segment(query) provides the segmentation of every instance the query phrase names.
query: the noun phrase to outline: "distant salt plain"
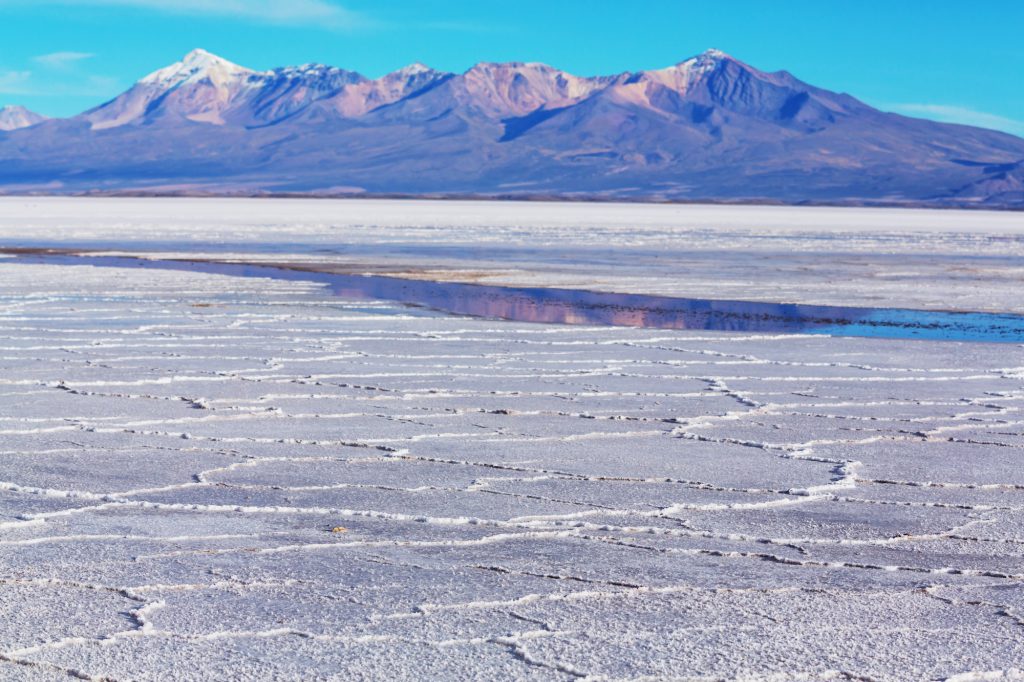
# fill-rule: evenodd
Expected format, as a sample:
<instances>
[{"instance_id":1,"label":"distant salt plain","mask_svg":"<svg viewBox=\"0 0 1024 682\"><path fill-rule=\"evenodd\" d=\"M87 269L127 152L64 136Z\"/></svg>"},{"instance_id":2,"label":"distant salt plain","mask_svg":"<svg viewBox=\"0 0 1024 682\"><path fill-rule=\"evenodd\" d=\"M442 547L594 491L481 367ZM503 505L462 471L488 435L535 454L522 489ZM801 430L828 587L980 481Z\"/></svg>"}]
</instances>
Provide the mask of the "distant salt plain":
<instances>
[{"instance_id":1,"label":"distant salt plain","mask_svg":"<svg viewBox=\"0 0 1024 682\"><path fill-rule=\"evenodd\" d=\"M316 283L166 271L27 264L6 257L0 270L0 679L88 679L1019 679L1024 644L1024 346L542 325L457 317L402 306L331 297ZM1024 219L1011 213L853 209L371 201L0 198L0 245L324 264L420 277L765 301L1023 312Z\"/></svg>"},{"instance_id":2,"label":"distant salt plain","mask_svg":"<svg viewBox=\"0 0 1024 682\"><path fill-rule=\"evenodd\" d=\"M313 260L442 279L466 279L496 284L555 286L689 297L839 305L1024 312L1024 213L987 211L590 203L263 199L43 198L0 197L0 241L4 245L93 247L189 257L204 253L254 260Z\"/></svg>"}]
</instances>

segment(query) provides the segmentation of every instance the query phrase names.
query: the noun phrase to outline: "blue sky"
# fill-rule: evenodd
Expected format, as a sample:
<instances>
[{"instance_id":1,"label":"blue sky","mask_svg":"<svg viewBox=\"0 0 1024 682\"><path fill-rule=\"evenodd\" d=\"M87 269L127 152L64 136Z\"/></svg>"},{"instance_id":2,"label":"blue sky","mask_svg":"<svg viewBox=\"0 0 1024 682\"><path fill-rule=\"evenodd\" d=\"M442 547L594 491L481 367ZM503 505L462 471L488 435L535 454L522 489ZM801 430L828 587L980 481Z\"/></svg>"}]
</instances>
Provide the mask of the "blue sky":
<instances>
[{"instance_id":1,"label":"blue sky","mask_svg":"<svg viewBox=\"0 0 1024 682\"><path fill-rule=\"evenodd\" d=\"M998 128L1024 136L1024 1L990 0L975 3L947 0L816 0L700 2L649 0L518 0L514 2L415 0L370 1L364 0L0 0L0 104L22 104L50 116L72 115L113 97L143 75L175 61L193 47L202 47L240 64L259 69L314 61L350 68L373 78L417 60L442 70L463 71L478 61L542 61L584 76L667 66L713 46L764 70L786 69L812 84L850 93L875 106L904 113Z\"/></svg>"}]
</instances>

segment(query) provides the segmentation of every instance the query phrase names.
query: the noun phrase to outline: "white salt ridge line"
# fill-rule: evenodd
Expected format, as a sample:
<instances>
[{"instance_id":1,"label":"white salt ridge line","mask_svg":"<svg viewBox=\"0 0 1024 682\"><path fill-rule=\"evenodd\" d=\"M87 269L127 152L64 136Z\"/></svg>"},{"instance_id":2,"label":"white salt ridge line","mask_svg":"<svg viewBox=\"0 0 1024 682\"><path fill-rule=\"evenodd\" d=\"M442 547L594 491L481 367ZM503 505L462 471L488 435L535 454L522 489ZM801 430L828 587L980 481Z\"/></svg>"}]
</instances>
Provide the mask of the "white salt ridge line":
<instances>
[{"instance_id":1,"label":"white salt ridge line","mask_svg":"<svg viewBox=\"0 0 1024 682\"><path fill-rule=\"evenodd\" d=\"M1019 506L1005 505L954 503L919 501L870 499L865 498L838 496L827 496L830 501L858 504L905 507L912 507L948 509L971 511L1024 511L1024 505ZM864 482L863 479L858 478L858 482Z\"/></svg>"},{"instance_id":2,"label":"white salt ridge line","mask_svg":"<svg viewBox=\"0 0 1024 682\"><path fill-rule=\"evenodd\" d=\"M584 504L598 509L573 514L539 517L546 519L567 519L602 513L616 515L662 516L669 513L667 509L750 509L809 502L827 498L810 493L810 489L775 491L755 489L715 488L696 482L690 482L707 488L740 492L770 492L801 496L796 499L749 503L694 505L671 505L664 509L643 513L631 510L622 510L570 500L564 500L514 492L487 490L481 481L486 479L477 479L471 485L462 488L429 486L406 488L373 484L356 484L346 483L323 486L294 486L229 484L235 489L272 489L286 491L308 491L353 488L366 488L407 492L420 492L432 490L448 490L458 492L483 492L521 497L565 504ZM125 491L100 493L88 491L41 488L0 481L0 488L13 492L59 498L77 498L103 502L128 502L127 497L215 485L217 481L209 481L208 476L221 472L230 472L240 468L257 466L265 462L296 461L378 462L390 459L410 459L407 455L396 453L389 456L351 459L334 457L257 457L193 474L194 481ZM485 467L489 465L457 461L431 460L440 463ZM588 480L578 475L566 474L560 476L576 480ZM531 470L492 465L488 468L503 468L522 471ZM652 482L674 482L667 479L651 479ZM510 478L491 479L502 482L514 480ZM834 486L827 484L816 488L826 489ZM542 475L531 480L550 478ZM594 480L608 480L605 476Z\"/></svg>"},{"instance_id":3,"label":"white salt ridge line","mask_svg":"<svg viewBox=\"0 0 1024 682\"><path fill-rule=\"evenodd\" d=\"M249 437L210 437L181 432L169 432L119 429L115 428L91 427L76 427L77 430L93 433L108 434L125 434L166 437L174 439L191 440L197 440L202 442L231 443L282 444L307 445L333 447L339 446L376 449L384 451L390 451L394 449L382 444L370 444L366 441L354 441L331 439L265 438ZM454 436L480 436L483 434L448 434Z\"/></svg>"},{"instance_id":4,"label":"white salt ridge line","mask_svg":"<svg viewBox=\"0 0 1024 682\"><path fill-rule=\"evenodd\" d=\"M446 604L424 603L417 606L414 611L384 615L381 620L399 620L416 619L450 611L460 611L506 609L546 602L553 603L584 601L605 601L634 599L647 595L716 594L742 594L775 595L808 593L825 595L838 598L844 595L842 591L819 587L797 586L771 587L708 587L689 584L662 586L637 586L619 583L600 590L574 590L566 592L542 593L533 593L505 600L487 600ZM885 592L868 590L860 593L866 596L879 597L885 596ZM692 627L677 626L683 630L704 630L705 626L697 625ZM586 582L583 578L561 576L564 580ZM511 569L497 568L501 572L514 573ZM925 587L925 592L942 586ZM723 628L734 628L738 625L724 625Z\"/></svg>"},{"instance_id":5,"label":"white salt ridge line","mask_svg":"<svg viewBox=\"0 0 1024 682\"><path fill-rule=\"evenodd\" d=\"M501 533L480 538L441 540L373 540L321 543L307 543L258 548L247 547L242 549L234 548L203 550L203 555L225 555L243 552L254 554L275 554L293 552L314 552L322 550L387 547L430 548L452 548L485 546L523 539L553 539L576 536L576 532L572 530L525 531L518 533ZM135 556L134 561L139 562L149 560L191 555L195 553L192 549Z\"/></svg>"},{"instance_id":6,"label":"white salt ridge line","mask_svg":"<svg viewBox=\"0 0 1024 682\"><path fill-rule=\"evenodd\" d=\"M709 589L690 586L681 586L659 587L616 585L607 590L577 590L555 593L533 593L506 600L485 600L445 604L431 603L418 604L414 611L383 616L382 620L401 620L428 617L434 614L452 611L504 609L546 602L552 603L595 600L619 599L633 597L640 594L674 594L698 592L705 592ZM798 590L801 588L776 588L780 590Z\"/></svg>"},{"instance_id":7,"label":"white salt ridge line","mask_svg":"<svg viewBox=\"0 0 1024 682\"><path fill-rule=\"evenodd\" d=\"M101 397L108 398L154 400L171 401L180 401L194 405L199 409L212 409L212 404L220 402L233 402L226 400L212 400L205 398L194 398L186 396L119 393L96 392L70 388L65 384L57 387L70 394L91 397ZM32 394L47 394L51 391L37 391ZM250 402L245 400L233 401L241 403ZM89 417L88 419L97 419L97 417ZM113 417L104 419L119 419ZM10 395L8 392L3 395Z\"/></svg>"},{"instance_id":8,"label":"white salt ridge line","mask_svg":"<svg viewBox=\"0 0 1024 682\"><path fill-rule=\"evenodd\" d=\"M81 499L95 501L109 502L118 500L116 495L69 489L54 489L20 485L14 482L0 481L0 490L11 492L54 498Z\"/></svg>"},{"instance_id":9,"label":"white salt ridge line","mask_svg":"<svg viewBox=\"0 0 1024 682\"><path fill-rule=\"evenodd\" d=\"M563 390L557 391L515 390L489 390L483 393L477 390L467 389L457 389L444 387L432 388L402 388L402 393L408 395L410 399L458 397L478 397L482 395L486 397L557 397L562 398L577 394L581 394L587 397L649 397L682 398L695 397L702 395L691 392L648 392L626 391L579 391L577 387L567 387ZM344 385L341 387L359 387Z\"/></svg>"},{"instance_id":10,"label":"white salt ridge line","mask_svg":"<svg viewBox=\"0 0 1024 682\"><path fill-rule=\"evenodd\" d=\"M377 414L361 412L327 413L286 413L275 408L271 410L266 409L253 412L237 412L206 415L199 417L178 417L163 419L150 419L131 421L120 421L119 426L125 429L134 429L138 427L157 425L200 425L212 423L227 423L258 420L311 419L350 419L362 417L371 417L389 419L395 419L397 415ZM86 418L81 421L83 426L89 426L88 421L94 418ZM432 415L415 415L415 418L427 418ZM187 402L185 398L177 398Z\"/></svg>"},{"instance_id":11,"label":"white salt ridge line","mask_svg":"<svg viewBox=\"0 0 1024 682\"><path fill-rule=\"evenodd\" d=\"M201 374L192 376L163 377L131 381L76 381L68 382L64 381L14 380L0 379L0 385L36 385L57 388L69 388L78 390L82 387L91 386L132 386L155 385L168 385L185 382L224 382L239 378L225 374L214 376L207 374Z\"/></svg>"},{"instance_id":12,"label":"white salt ridge line","mask_svg":"<svg viewBox=\"0 0 1024 682\"><path fill-rule=\"evenodd\" d=\"M356 441L329 439L263 438L256 437L208 436L186 432L172 432L122 428L112 428L83 424L84 425L49 429L54 431L75 430L104 434L121 433L149 436L155 436L211 442L234 443L283 443L331 446L383 447L391 443L423 442L427 440L450 439L471 439L486 442L551 442L644 436L664 435L668 431L656 430L629 432L596 432L562 437L558 436L544 437L545 436L512 438L497 435L494 431L474 432L448 432L429 434L416 434L411 436L375 439L364 438ZM0 434L9 433L18 434L33 433L37 430L20 431L12 430L6 431L0 430Z\"/></svg>"},{"instance_id":13,"label":"white salt ridge line","mask_svg":"<svg viewBox=\"0 0 1024 682\"><path fill-rule=\"evenodd\" d=\"M652 377L642 375L608 374L591 370L567 370L545 372L500 373L495 371L479 372L456 372L460 368L447 365L437 366L451 372L451 378L519 379L530 378L555 380L594 377L592 376L625 377L649 379ZM308 375L301 378L312 381L355 380L390 378L402 379L415 378L424 378L437 379L438 371L390 371L384 372L365 372L322 373ZM297 378L292 374L260 374L259 379L271 381ZM690 380L694 377L682 376L659 376L659 380L681 381ZM249 370L237 370L237 374L262 372L261 368ZM475 366L468 366L467 369L480 369Z\"/></svg>"},{"instance_id":14,"label":"white salt ridge line","mask_svg":"<svg viewBox=\"0 0 1024 682\"><path fill-rule=\"evenodd\" d=\"M78 431L82 430L80 426L76 425L66 425L64 426L43 427L31 429L0 429L0 435L27 435L40 434L55 433L71 431Z\"/></svg>"},{"instance_id":15,"label":"white salt ridge line","mask_svg":"<svg viewBox=\"0 0 1024 682\"><path fill-rule=\"evenodd\" d=\"M45 519L41 518L28 518L12 521L0 521L0 531L11 529L19 529L29 527L45 525Z\"/></svg>"},{"instance_id":16,"label":"white salt ridge line","mask_svg":"<svg viewBox=\"0 0 1024 682\"><path fill-rule=\"evenodd\" d=\"M623 527L583 523L569 523L554 517L539 517L535 520L512 520L506 521L473 517L437 517L370 510L316 507L260 506L171 503L116 499L91 506L34 514L29 520L35 521L90 512L124 508L222 513L282 514L332 516L377 519L390 521L422 523L446 526L480 526L519 529L533 529L546 527L581 528L600 530L619 530L625 532L655 533L705 537L704 533L676 532L654 527Z\"/></svg>"},{"instance_id":17,"label":"white salt ridge line","mask_svg":"<svg viewBox=\"0 0 1024 682\"><path fill-rule=\"evenodd\" d=\"M219 467L204 470L194 475L197 482L208 483L216 483L216 481L210 481L209 477L218 473L235 471L241 468L257 467L267 463L290 462L334 462L347 464L378 463L393 461L396 457L386 454L378 456L352 457L336 456L317 456L301 457L279 456L254 456L246 455L244 460Z\"/></svg>"},{"instance_id":18,"label":"white salt ridge line","mask_svg":"<svg viewBox=\"0 0 1024 682\"><path fill-rule=\"evenodd\" d=\"M253 334L179 334L168 331L154 335L165 340L157 341L144 335L152 332L121 332L114 338L106 339L102 330L51 329L31 331L45 331L47 334L36 336L0 336L0 339L22 342L27 341L47 342L43 346L17 346L3 347L4 350L59 350L65 347L81 350L93 349L108 350L123 348L179 348L181 344L168 342L171 338L187 344L188 348L205 348L209 349L224 348L237 349L239 343L249 343L278 341L284 344L305 338L292 335L277 335L266 329L254 330ZM80 338L72 336L54 344L54 335L72 335L84 332L89 335ZM365 341L406 340L410 339L383 339L379 337L365 337ZM338 336L339 341L350 342L357 340L347 336ZM168 330L181 331L177 326L169 327ZM228 342L237 342L229 346ZM256 330L263 333L257 335ZM126 341L125 337L133 337ZM218 342L199 344L202 342ZM74 343L82 344L75 347Z\"/></svg>"},{"instance_id":19,"label":"white salt ridge line","mask_svg":"<svg viewBox=\"0 0 1024 682\"><path fill-rule=\"evenodd\" d=\"M701 530L688 525L687 530L640 526L616 526L609 524L590 524L584 523L573 527L594 530L606 530L631 534L646 534L663 535L789 546L815 545L852 546L883 546L911 541L927 541L953 538L960 530L978 523L991 523L995 519L974 519L949 530L938 533L903 534L881 538L861 539L841 538L837 539L810 537L797 538L754 536L741 533L719 533ZM598 511L559 515L542 515L511 518L506 523L533 526L540 524L565 525L563 522L591 516L630 516L644 518L673 518L664 510L631 513L625 510L614 510L613 514L602 514ZM820 496L812 501L828 500L830 496ZM973 539L957 536L956 539Z\"/></svg>"},{"instance_id":20,"label":"white salt ridge line","mask_svg":"<svg viewBox=\"0 0 1024 682\"><path fill-rule=\"evenodd\" d=\"M675 503L660 509L661 515L671 516L683 511L716 511L765 509L808 504L819 501L836 499L829 495L819 494L810 494L808 495L798 495L793 497L759 502L713 503L700 504L694 503Z\"/></svg>"},{"instance_id":21,"label":"white salt ridge line","mask_svg":"<svg viewBox=\"0 0 1024 682\"><path fill-rule=\"evenodd\" d=\"M182 535L168 536L152 536L125 534L92 534L48 536L15 540L0 540L0 546L8 546L12 547L85 542L118 542L123 541L145 543L213 542L217 541L246 539L255 540L281 535L294 535L292 531L278 531L276 532L261 532L257 534Z\"/></svg>"},{"instance_id":22,"label":"white salt ridge line","mask_svg":"<svg viewBox=\"0 0 1024 682\"><path fill-rule=\"evenodd\" d=\"M486 483L478 486L471 485L463 488L459 488L441 489L453 492L476 492L501 496L573 506L579 506L591 508L595 510L614 511L618 511L617 508L590 502L559 498L555 498L533 494L509 491L502 491L489 488Z\"/></svg>"},{"instance_id":23,"label":"white salt ridge line","mask_svg":"<svg viewBox=\"0 0 1024 682\"><path fill-rule=\"evenodd\" d=\"M776 416L806 417L840 421L871 422L877 422L885 426L901 424L921 424L968 420L977 420L981 418L1007 414L1012 411L1017 411L1017 408L1008 408L1001 412L969 412L946 416L916 417L894 417L876 416L844 415L836 413L825 413L779 410L772 413ZM976 421L971 424L950 425L956 429L962 428L967 429L971 428L978 422ZM994 426L1007 425L1005 421L997 421L984 420L984 423L990 423ZM928 430L929 434L933 430Z\"/></svg>"},{"instance_id":24,"label":"white salt ridge line","mask_svg":"<svg viewBox=\"0 0 1024 682\"><path fill-rule=\"evenodd\" d=\"M1024 484L1020 483L976 483L921 481L909 481L890 479L859 478L857 482L884 485L894 485L911 487L932 488L968 489L977 490L1024 490Z\"/></svg>"},{"instance_id":25,"label":"white salt ridge line","mask_svg":"<svg viewBox=\"0 0 1024 682\"><path fill-rule=\"evenodd\" d=\"M295 579L271 580L259 580L247 581L235 578L220 580L207 583L193 583L167 584L157 583L133 586L125 589L135 594L151 592L190 592L222 589L227 590L252 589L259 589L263 588L276 589L299 585L303 582Z\"/></svg>"},{"instance_id":26,"label":"white salt ridge line","mask_svg":"<svg viewBox=\"0 0 1024 682\"><path fill-rule=\"evenodd\" d=\"M509 471L522 472L586 482L622 482L642 484L665 484L682 485L696 489L713 491L758 494L769 493L784 495L794 494L788 489L760 488L756 487L744 488L714 485L701 481L668 477L636 477L605 475L594 475L551 469L527 467L522 465L487 462L478 462L470 460L456 460L411 454L407 452L396 452L394 456L421 461L488 468Z\"/></svg>"},{"instance_id":27,"label":"white salt ridge line","mask_svg":"<svg viewBox=\"0 0 1024 682\"><path fill-rule=\"evenodd\" d=\"M941 602L953 606L985 607L994 611L997 616L1008 619L1017 627L1024 627L1024 617L1016 613L1007 605L993 602L981 599L959 599L952 597L946 597L936 593L944 586L938 585L931 585L924 588L923 592L928 596Z\"/></svg>"},{"instance_id":28,"label":"white salt ridge line","mask_svg":"<svg viewBox=\"0 0 1024 682\"><path fill-rule=\"evenodd\" d=\"M999 428L1004 428L1011 429L1016 427L1024 431L1024 420L983 420L975 420L970 423L935 427L921 432L930 437L934 437L940 434L969 430L991 430Z\"/></svg>"},{"instance_id":29,"label":"white salt ridge line","mask_svg":"<svg viewBox=\"0 0 1024 682\"><path fill-rule=\"evenodd\" d=\"M633 360L629 364L644 365L661 365L677 367L687 367L695 365L728 366L746 365L815 368L832 368L857 369L871 372L901 374L907 373L928 374L961 374L964 370L954 367L920 368L886 367L844 362L817 362L769 359L746 355L737 355L705 350L685 350L697 354L731 359L714 361L700 360ZM654 347L636 343L626 345L657 350L682 351L682 349ZM998 373L1006 370L992 370Z\"/></svg>"},{"instance_id":30,"label":"white salt ridge line","mask_svg":"<svg viewBox=\"0 0 1024 682\"><path fill-rule=\"evenodd\" d=\"M68 637L38 645L7 652L5 655L14 659L23 659L27 657L46 652L80 646L96 645L101 646L111 646L123 639L132 637L153 636L158 636L162 634L154 628L148 617L154 612L166 606L166 602L160 601L148 602L138 608L128 612L129 616L136 621L137 626L135 629L119 631L94 638L80 637ZM85 677L91 680L107 680L107 677Z\"/></svg>"},{"instance_id":31,"label":"white salt ridge line","mask_svg":"<svg viewBox=\"0 0 1024 682\"><path fill-rule=\"evenodd\" d=\"M687 530L645 526L621 526L569 521L558 516L523 517L505 521L463 517L429 517L361 510L321 510L306 508L307 513L313 512L339 516L364 517L445 525L474 525L510 529L527 529L533 532L515 533L500 533L482 538L434 541L430 540L376 540L288 545L269 548L232 548L217 550L202 550L201 554L233 554L241 552L263 554L387 546L416 547L453 547L476 546L533 539L581 539L611 541L606 536L590 537L582 532L613 532L628 535L655 535L782 546L801 549L801 545L844 546L886 546L905 542L944 540L962 529L986 520L972 520L943 533L904 535L864 540L811 538L772 538L733 533L724 534L698 530ZM842 567L1022 579L1024 575L965 568L949 567L935 569L913 566L880 565L849 562L839 562L791 560L771 554L691 548L655 548L637 545L630 546L672 553L729 557L757 558L791 564L824 567ZM157 503L141 503L146 508L195 510L200 506L205 511L257 511L252 508L235 508L211 505L188 505ZM137 561L197 554L194 549L136 556ZM294 508L259 508L262 514L274 509L274 513L294 513ZM649 518L661 516L656 512L634 514ZM627 541L614 541L628 546Z\"/></svg>"},{"instance_id":32,"label":"white salt ridge line","mask_svg":"<svg viewBox=\"0 0 1024 682\"><path fill-rule=\"evenodd\" d=\"M768 377L736 375L709 377L702 375L678 374L680 375L660 375L655 378L664 381L755 381L794 382L823 381L842 383L942 383L954 381L977 381L1012 378L1017 378L1010 375L994 374L983 374L929 377L889 377L867 376L856 377L842 376L817 377L799 376L774 376ZM652 376L644 374L608 374L591 370L580 370L548 373L500 374L498 378L531 378L552 379L583 378L592 376L633 378L650 380ZM428 377L436 378L436 373L424 372L380 372L376 373L334 373L308 375L305 379L316 381L324 381L340 379L393 378ZM454 376L468 378L495 378L495 373L461 373ZM269 380L278 380L284 378L294 378L294 375L266 375L259 378Z\"/></svg>"},{"instance_id":33,"label":"white salt ridge line","mask_svg":"<svg viewBox=\"0 0 1024 682\"><path fill-rule=\"evenodd\" d=\"M146 602L147 600L136 594L142 592L161 592L194 591L210 589L265 588L292 587L302 582L295 579L271 580L258 580L248 581L233 577L208 583L177 583L171 584L153 583L131 586L115 586L98 583L90 583L79 581L71 581L59 578L0 578L0 585L62 588L112 592L133 601Z\"/></svg>"},{"instance_id":34,"label":"white salt ridge line","mask_svg":"<svg viewBox=\"0 0 1024 682\"><path fill-rule=\"evenodd\" d=\"M63 425L71 424L78 426L83 420L91 419L105 421L116 421L120 417L80 417L69 416L65 417L44 417L40 418L20 417L0 417L0 423L35 424L43 424L56 422Z\"/></svg>"},{"instance_id":35,"label":"white salt ridge line","mask_svg":"<svg viewBox=\"0 0 1024 682\"><path fill-rule=\"evenodd\" d=\"M641 545L622 541L612 540L606 537L594 537L588 539L666 554L709 556L724 558L744 558L760 560L792 566L828 569L850 569L892 572L904 572L934 575L951 575L993 578L1015 581L1024 580L1024 574L1016 574L984 569L978 569L951 567L942 567L936 568L890 564L876 564L844 561L804 560L795 559L764 553L682 548L667 548Z\"/></svg>"},{"instance_id":36,"label":"white salt ridge line","mask_svg":"<svg viewBox=\"0 0 1024 682\"><path fill-rule=\"evenodd\" d=\"M300 486L286 486L272 483L250 484L235 482L208 482L201 473L197 478L203 477L203 483L170 485L163 488L117 493L120 497L136 496L142 494L180 489L191 486L226 485L233 489L242 490L271 490L287 492L317 492L334 490L363 489L410 493L435 492L476 492L569 505L591 507L599 510L618 511L616 508L574 500L547 497L533 494L488 489L485 483L479 483L480 479L464 487L429 485L406 487L366 483L344 483ZM311 458L295 458L291 461L309 462ZM509 477L491 480L510 481L521 480Z\"/></svg>"},{"instance_id":37,"label":"white salt ridge line","mask_svg":"<svg viewBox=\"0 0 1024 682\"><path fill-rule=\"evenodd\" d=\"M1024 679L1024 668L1014 668L1000 670L980 671L976 671L961 673L944 678L944 682L998 682L1002 681L1011 682L1018 682Z\"/></svg>"},{"instance_id":38,"label":"white salt ridge line","mask_svg":"<svg viewBox=\"0 0 1024 682\"><path fill-rule=\"evenodd\" d=\"M1014 449L1024 449L1024 445L1009 444L997 441L990 441L971 439L961 439L953 437L943 439L939 439L939 442L947 442L980 445L1002 447ZM998 432L994 435L1006 435L1018 437L1022 434L1016 433L1000 433Z\"/></svg>"},{"instance_id":39,"label":"white salt ridge line","mask_svg":"<svg viewBox=\"0 0 1024 682\"><path fill-rule=\"evenodd\" d=\"M117 682L108 677L99 677L91 675L74 668L67 668L45 662L23 660L0 653L0 661L30 669L39 669L50 672L60 673L62 677L68 677L76 679L85 680L89 682Z\"/></svg>"},{"instance_id":40,"label":"white salt ridge line","mask_svg":"<svg viewBox=\"0 0 1024 682\"><path fill-rule=\"evenodd\" d=\"M265 462L293 461L297 462L320 461L336 461L348 464L355 463L386 461L391 458L382 456L357 458L327 457L310 458L306 457L266 457L252 458L224 466L206 470L193 474L194 480L162 486L135 489L117 492L96 492L71 489L56 489L27 486L11 482L0 481L0 490L6 490L10 492L57 498L75 498L106 502L128 501L126 497L215 485L217 481L208 481L207 476L214 473L231 471L241 467L252 466ZM297 490L302 489L274 486L251 486L260 488L273 487L283 490ZM232 487L243 488L248 486L232 485ZM384 488L392 490L402 490L399 488ZM424 486L423 490L432 489Z\"/></svg>"},{"instance_id":41,"label":"white salt ridge line","mask_svg":"<svg viewBox=\"0 0 1024 682\"><path fill-rule=\"evenodd\" d=\"M792 445L764 443L726 438L713 438L680 430L676 433L682 438L707 442L731 444L754 448L784 459L808 461L833 465L834 479L828 483L799 489L789 489L788 493L798 495L815 495L828 492L837 488L855 488L857 480L856 472L862 465L860 461L821 457L813 454L812 446L820 443L820 441ZM852 441L837 441L850 444Z\"/></svg>"}]
</instances>

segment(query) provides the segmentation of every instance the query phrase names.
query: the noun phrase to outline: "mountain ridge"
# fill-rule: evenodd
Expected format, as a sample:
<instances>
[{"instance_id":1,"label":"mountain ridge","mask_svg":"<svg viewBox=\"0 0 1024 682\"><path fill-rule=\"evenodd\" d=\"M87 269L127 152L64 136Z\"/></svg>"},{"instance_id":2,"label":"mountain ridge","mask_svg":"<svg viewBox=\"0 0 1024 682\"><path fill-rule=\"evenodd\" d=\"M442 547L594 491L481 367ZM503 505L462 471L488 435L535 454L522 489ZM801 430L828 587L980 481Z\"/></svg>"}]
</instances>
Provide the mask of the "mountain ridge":
<instances>
[{"instance_id":1,"label":"mountain ridge","mask_svg":"<svg viewBox=\"0 0 1024 682\"><path fill-rule=\"evenodd\" d=\"M52 119L0 133L0 191L120 191L292 193L436 194L836 203L871 203L1024 207L1024 139L995 131L909 118L875 109L851 96L815 87L784 71L765 72L714 49L664 68L601 76L579 76L536 62L478 63L460 74L436 71L418 62L375 79L338 67L314 64L255 71L197 48L173 64L146 75L114 99L68 119Z\"/></svg>"},{"instance_id":2,"label":"mountain ridge","mask_svg":"<svg viewBox=\"0 0 1024 682\"><path fill-rule=\"evenodd\" d=\"M49 119L48 118L17 104L8 106L0 107L0 131L10 131L29 127Z\"/></svg>"}]
</instances>

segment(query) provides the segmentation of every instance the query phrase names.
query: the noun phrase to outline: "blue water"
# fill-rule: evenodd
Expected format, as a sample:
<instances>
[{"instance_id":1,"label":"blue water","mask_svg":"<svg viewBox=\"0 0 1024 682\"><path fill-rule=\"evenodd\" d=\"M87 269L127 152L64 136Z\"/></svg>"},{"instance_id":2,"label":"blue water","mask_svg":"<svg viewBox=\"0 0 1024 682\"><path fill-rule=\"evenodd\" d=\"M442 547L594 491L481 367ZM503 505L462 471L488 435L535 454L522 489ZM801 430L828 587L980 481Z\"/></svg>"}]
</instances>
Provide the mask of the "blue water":
<instances>
[{"instance_id":1,"label":"blue water","mask_svg":"<svg viewBox=\"0 0 1024 682\"><path fill-rule=\"evenodd\" d=\"M23 255L5 262L88 265L103 267L163 269L315 282L327 285L333 294L348 300L390 301L454 314L525 322L766 333L797 333L876 338L1011 343L1024 343L1024 315L790 304L748 301L680 298L553 288L529 288L415 280L387 276L325 273L290 267L184 260L149 260L127 257L76 255Z\"/></svg>"}]
</instances>

